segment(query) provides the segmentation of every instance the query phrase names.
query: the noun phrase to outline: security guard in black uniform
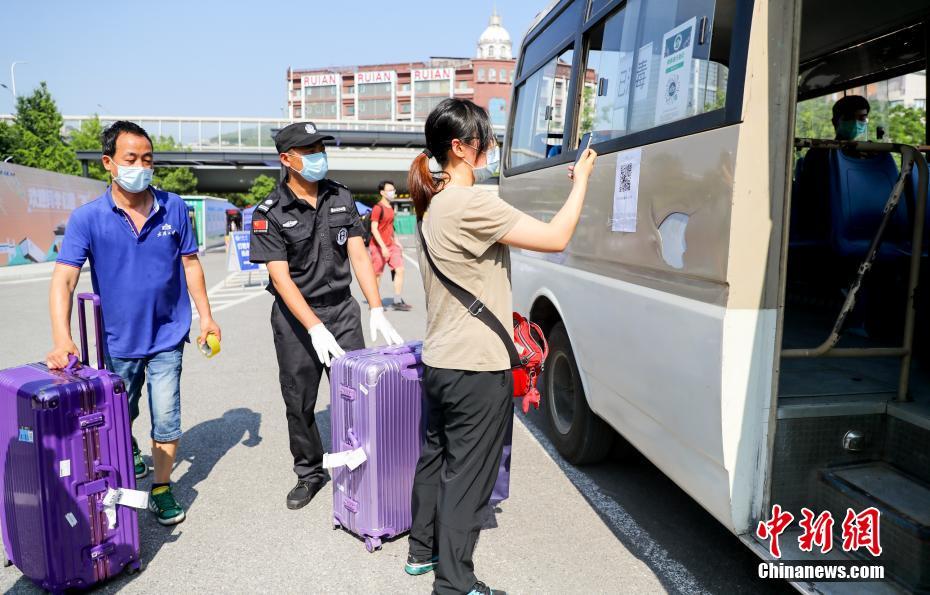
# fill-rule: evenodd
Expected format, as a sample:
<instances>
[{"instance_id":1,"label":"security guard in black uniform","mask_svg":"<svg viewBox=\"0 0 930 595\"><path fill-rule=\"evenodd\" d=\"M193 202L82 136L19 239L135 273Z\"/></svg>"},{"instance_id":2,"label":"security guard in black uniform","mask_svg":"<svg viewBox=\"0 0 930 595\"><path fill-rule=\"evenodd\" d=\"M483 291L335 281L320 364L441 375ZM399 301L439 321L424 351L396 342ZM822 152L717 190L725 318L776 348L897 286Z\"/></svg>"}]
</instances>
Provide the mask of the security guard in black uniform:
<instances>
[{"instance_id":1,"label":"security guard in black uniform","mask_svg":"<svg viewBox=\"0 0 930 595\"><path fill-rule=\"evenodd\" d=\"M334 137L319 133L312 122L290 124L278 132L274 139L281 163L288 169L288 177L254 210L251 228L250 261L267 264L271 282L267 288L275 297L271 315L281 388L286 407L290 445L298 481L287 497L287 508L298 509L308 504L325 482L326 474L322 467L323 448L314 413L321 374L335 358L347 351L365 348L359 304L350 294L350 261L360 287L370 306L370 329L373 342L380 332L390 344L399 344L401 339L384 315L376 279L367 249L362 238L363 230L352 195L346 186L325 178L329 165L323 141Z\"/></svg>"}]
</instances>

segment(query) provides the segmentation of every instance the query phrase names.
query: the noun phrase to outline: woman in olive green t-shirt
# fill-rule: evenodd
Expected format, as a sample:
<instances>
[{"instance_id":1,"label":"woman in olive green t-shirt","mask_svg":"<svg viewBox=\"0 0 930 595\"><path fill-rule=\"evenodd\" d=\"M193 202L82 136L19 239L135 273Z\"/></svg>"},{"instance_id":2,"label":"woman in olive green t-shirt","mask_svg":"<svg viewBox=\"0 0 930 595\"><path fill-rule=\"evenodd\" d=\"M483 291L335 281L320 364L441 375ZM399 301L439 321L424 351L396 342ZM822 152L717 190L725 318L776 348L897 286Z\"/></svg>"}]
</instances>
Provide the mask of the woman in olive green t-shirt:
<instances>
[{"instance_id":1,"label":"woman in olive green t-shirt","mask_svg":"<svg viewBox=\"0 0 930 595\"><path fill-rule=\"evenodd\" d=\"M423 347L424 387L428 404L428 435L416 470L412 500L413 516L406 572L416 575L435 570L434 593L497 593L475 577L472 558L482 519L494 486L512 407L513 383L507 349L498 336L480 320L470 314L433 274L420 244L420 259L427 304L427 332ZM425 127L427 149L414 160L408 175L408 186L429 252L438 270L474 295L509 329L512 325L509 245L546 253L564 250L578 223L596 153L589 149L569 172L575 183L564 205L550 222L542 222L518 211L493 193L475 186L497 165L499 152L487 112L470 101L452 98L443 101L429 115ZM430 171L430 158L436 161L441 171Z\"/></svg>"}]
</instances>

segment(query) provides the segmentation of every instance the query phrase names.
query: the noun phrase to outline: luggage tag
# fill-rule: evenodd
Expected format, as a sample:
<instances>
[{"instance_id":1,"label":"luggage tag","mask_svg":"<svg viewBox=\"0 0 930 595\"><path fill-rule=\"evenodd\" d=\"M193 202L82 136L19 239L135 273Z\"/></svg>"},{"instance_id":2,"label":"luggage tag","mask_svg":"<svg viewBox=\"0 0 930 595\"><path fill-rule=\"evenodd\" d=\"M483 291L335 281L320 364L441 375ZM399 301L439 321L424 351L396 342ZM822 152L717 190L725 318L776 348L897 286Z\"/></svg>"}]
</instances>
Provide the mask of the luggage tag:
<instances>
[{"instance_id":1,"label":"luggage tag","mask_svg":"<svg viewBox=\"0 0 930 595\"><path fill-rule=\"evenodd\" d=\"M335 453L324 453L323 458L323 467L329 469L341 466L347 466L352 472L367 460L367 456L363 448L359 447L357 449Z\"/></svg>"},{"instance_id":2,"label":"luggage tag","mask_svg":"<svg viewBox=\"0 0 930 595\"><path fill-rule=\"evenodd\" d=\"M109 488L103 499L104 511L107 521L109 530L115 528L117 519L116 508L117 505L126 506L138 509L146 509L148 506L148 500L149 496L148 492L123 488L114 489Z\"/></svg>"}]
</instances>

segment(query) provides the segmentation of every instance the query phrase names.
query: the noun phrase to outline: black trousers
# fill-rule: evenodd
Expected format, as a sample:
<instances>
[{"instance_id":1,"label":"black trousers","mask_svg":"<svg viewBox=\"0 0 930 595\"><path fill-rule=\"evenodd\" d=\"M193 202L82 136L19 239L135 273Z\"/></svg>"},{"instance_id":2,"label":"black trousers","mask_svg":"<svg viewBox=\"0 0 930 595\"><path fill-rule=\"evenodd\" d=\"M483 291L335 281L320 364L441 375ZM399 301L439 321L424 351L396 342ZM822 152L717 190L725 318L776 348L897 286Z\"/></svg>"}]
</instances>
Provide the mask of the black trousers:
<instances>
[{"instance_id":1,"label":"black trousers","mask_svg":"<svg viewBox=\"0 0 930 595\"><path fill-rule=\"evenodd\" d=\"M428 406L427 438L418 463L414 480L412 502L412 526L409 539L409 553L423 560L438 554L438 560L433 588L435 594L456 594L469 592L476 581L472 557L483 519L497 476L507 428L512 415L513 378L511 371L475 372L432 368L425 366L423 382Z\"/></svg>"},{"instance_id":2,"label":"black trousers","mask_svg":"<svg viewBox=\"0 0 930 595\"><path fill-rule=\"evenodd\" d=\"M271 320L279 369L279 380L286 409L290 447L294 460L294 471L301 480L322 480L327 476L321 466L324 451L314 413L321 376L324 370L329 376L329 370L316 356L308 332L280 299L276 299L272 307ZM336 305L313 307L314 312L332 333L343 350L350 351L364 348L365 344L361 323L360 306L354 298L350 296Z\"/></svg>"}]
</instances>

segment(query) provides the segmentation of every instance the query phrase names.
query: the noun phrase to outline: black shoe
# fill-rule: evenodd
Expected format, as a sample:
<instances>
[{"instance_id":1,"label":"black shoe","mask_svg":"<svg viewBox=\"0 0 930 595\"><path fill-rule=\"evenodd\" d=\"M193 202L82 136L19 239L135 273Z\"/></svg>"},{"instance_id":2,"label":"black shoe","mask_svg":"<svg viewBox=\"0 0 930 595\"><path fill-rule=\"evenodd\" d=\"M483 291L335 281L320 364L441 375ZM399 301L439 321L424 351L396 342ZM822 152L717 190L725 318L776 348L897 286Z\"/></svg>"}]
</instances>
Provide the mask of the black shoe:
<instances>
[{"instance_id":1,"label":"black shoe","mask_svg":"<svg viewBox=\"0 0 930 595\"><path fill-rule=\"evenodd\" d=\"M293 510L299 509L307 505L321 489L324 484L324 480L298 480L297 484L289 493L287 497L287 508Z\"/></svg>"},{"instance_id":2,"label":"black shoe","mask_svg":"<svg viewBox=\"0 0 930 595\"><path fill-rule=\"evenodd\" d=\"M507 595L507 592L497 589L491 589L481 581L475 583L468 595Z\"/></svg>"}]
</instances>

